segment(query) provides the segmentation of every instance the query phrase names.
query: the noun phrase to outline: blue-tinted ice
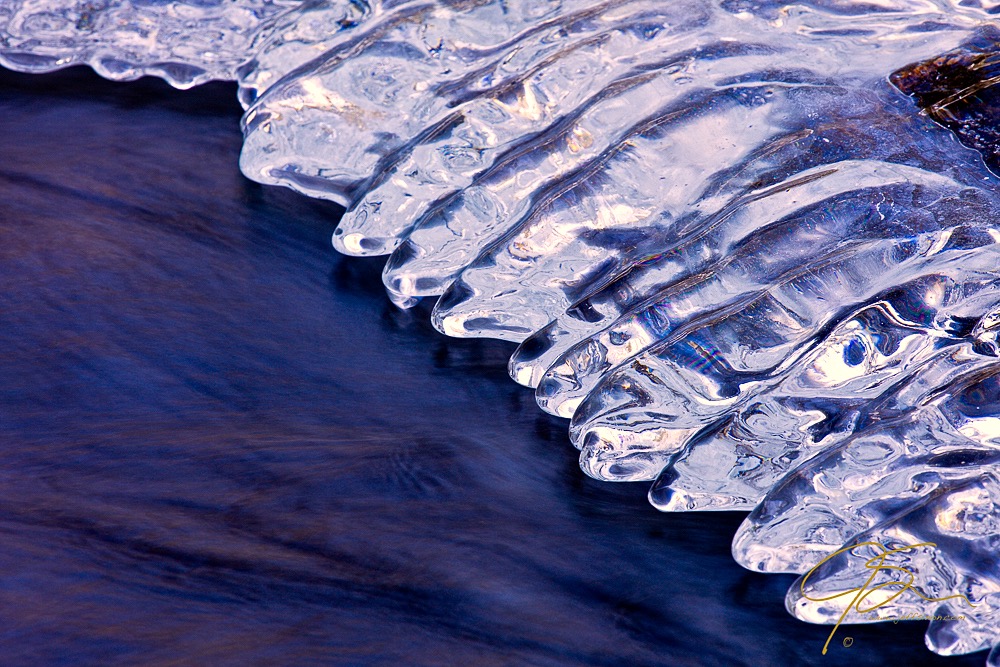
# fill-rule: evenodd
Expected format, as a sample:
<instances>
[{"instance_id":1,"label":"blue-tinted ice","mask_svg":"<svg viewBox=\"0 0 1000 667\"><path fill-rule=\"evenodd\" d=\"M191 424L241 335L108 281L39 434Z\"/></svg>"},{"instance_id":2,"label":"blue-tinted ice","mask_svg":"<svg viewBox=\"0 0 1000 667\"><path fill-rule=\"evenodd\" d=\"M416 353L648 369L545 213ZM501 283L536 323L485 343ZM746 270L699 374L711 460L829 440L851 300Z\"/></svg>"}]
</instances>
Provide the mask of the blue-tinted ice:
<instances>
[{"instance_id":1,"label":"blue-tinted ice","mask_svg":"<svg viewBox=\"0 0 1000 667\"><path fill-rule=\"evenodd\" d=\"M85 62L115 80L154 74L182 88L211 79L235 79L246 111L241 168L248 177L341 203L348 209L332 241L340 252L389 256L383 277L391 298L402 308L438 296L432 321L446 335L496 337L521 343L509 365L513 379L534 389L542 409L571 419L570 435L588 475L607 480L654 480L649 499L662 510L752 509L733 544L736 559L753 570L811 573L789 592L788 609L806 621L836 623L852 598L830 594L858 589L870 575L864 559L887 549L915 576L921 595L901 595L867 614L849 612L844 622L869 622L912 614L964 620L932 620L927 644L942 655L984 650L1000 642L1000 470L1000 181L994 173L1000 165L1000 5L990 0L818 0L798 3L593 0L364 1L276 0L96 1L16 0L0 5L0 64L33 73Z\"/></svg>"}]
</instances>

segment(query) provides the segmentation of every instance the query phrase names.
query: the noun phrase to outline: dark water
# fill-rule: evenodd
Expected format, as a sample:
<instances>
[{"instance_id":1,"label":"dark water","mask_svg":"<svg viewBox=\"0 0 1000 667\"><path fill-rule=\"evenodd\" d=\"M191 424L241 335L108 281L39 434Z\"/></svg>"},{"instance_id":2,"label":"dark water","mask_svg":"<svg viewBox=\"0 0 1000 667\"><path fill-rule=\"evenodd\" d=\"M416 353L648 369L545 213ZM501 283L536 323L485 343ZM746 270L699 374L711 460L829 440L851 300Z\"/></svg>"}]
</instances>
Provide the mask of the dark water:
<instances>
[{"instance_id":1,"label":"dark water","mask_svg":"<svg viewBox=\"0 0 1000 667\"><path fill-rule=\"evenodd\" d=\"M380 263L338 257L328 243L340 209L246 181L236 169L240 139L234 87L214 84L182 94L156 82L109 84L81 70L40 77L0 74L0 664L9 665L87 664L380 665L982 665L984 654L958 659L937 658L923 648L923 623L841 628L827 656L819 655L829 629L796 622L782 607L790 577L751 574L733 563L728 546L741 515L664 515L646 504L646 486L594 482L580 473L562 421L544 415L503 370L512 347L495 341L448 341L428 327L426 311L398 312L382 296Z\"/></svg>"}]
</instances>

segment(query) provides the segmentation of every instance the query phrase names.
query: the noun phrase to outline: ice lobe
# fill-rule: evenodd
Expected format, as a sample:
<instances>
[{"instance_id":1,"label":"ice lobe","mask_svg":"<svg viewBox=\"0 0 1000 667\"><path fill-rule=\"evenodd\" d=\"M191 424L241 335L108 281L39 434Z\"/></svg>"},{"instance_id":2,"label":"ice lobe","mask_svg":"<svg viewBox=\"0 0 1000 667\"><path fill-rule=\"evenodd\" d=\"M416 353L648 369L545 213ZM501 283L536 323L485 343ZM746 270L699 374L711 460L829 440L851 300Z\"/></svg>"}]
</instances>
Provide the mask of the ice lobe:
<instances>
[{"instance_id":1,"label":"ice lobe","mask_svg":"<svg viewBox=\"0 0 1000 667\"><path fill-rule=\"evenodd\" d=\"M42 0L25 0L0 3L0 64L19 71L44 72L78 64L88 64L104 77L115 80L131 80L146 75L160 76L178 88L187 88L212 79L234 80L239 66L245 62L256 47L255 42L283 14L301 4L301 0L260 0L184 2L160 2L148 0L76 0L53 2Z\"/></svg>"},{"instance_id":2,"label":"ice lobe","mask_svg":"<svg viewBox=\"0 0 1000 667\"><path fill-rule=\"evenodd\" d=\"M110 79L157 75L182 88L216 77L238 81L245 140L240 166L249 177L341 203L347 209L332 243L352 255L389 255L383 278L390 296L401 308L437 296L433 324L448 335L495 337L520 343L508 366L514 380L534 389L541 409L571 419L570 436L586 474L613 481L654 480L649 501L664 511L742 509L751 511L734 540L734 557L749 569L805 574L788 596L788 610L806 621L830 623L930 617L927 646L945 655L996 647L1000 602L997 568L1000 443L1000 178L1000 41L996 4L985 0L819 0L799 2L607 0L150 0L66 2L18 0L0 5L0 64L34 73L85 62ZM843 593L862 589L878 556L913 574L914 587L864 614Z\"/></svg>"},{"instance_id":3,"label":"ice lobe","mask_svg":"<svg viewBox=\"0 0 1000 667\"><path fill-rule=\"evenodd\" d=\"M816 623L835 623L847 610L853 622L932 617L926 639L929 647L943 656L988 649L1000 642L1000 630L997 625L1000 584L997 544L1000 539L1000 484L994 471L979 473L943 482L934 492L854 536L848 547L859 545L821 563L792 586L785 601L790 613L803 620ZM990 655L990 662L996 661L996 649ZM858 599L858 591L871 593Z\"/></svg>"}]
</instances>

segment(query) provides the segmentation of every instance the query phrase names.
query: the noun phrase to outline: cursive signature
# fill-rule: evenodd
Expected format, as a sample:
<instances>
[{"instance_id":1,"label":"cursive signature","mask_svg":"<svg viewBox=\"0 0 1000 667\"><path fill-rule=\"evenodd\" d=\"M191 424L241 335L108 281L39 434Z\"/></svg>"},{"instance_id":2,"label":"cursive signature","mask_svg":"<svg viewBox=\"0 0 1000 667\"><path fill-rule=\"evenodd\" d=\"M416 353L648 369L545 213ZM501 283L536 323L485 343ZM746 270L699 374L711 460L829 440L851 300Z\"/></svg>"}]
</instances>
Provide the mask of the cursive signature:
<instances>
[{"instance_id":1,"label":"cursive signature","mask_svg":"<svg viewBox=\"0 0 1000 667\"><path fill-rule=\"evenodd\" d=\"M831 631L821 653L826 654L831 641L852 608L860 614L868 613L893 601L909 590L922 599L931 602L938 602L957 598L961 598L971 607L975 607L965 595L959 594L938 598L925 596L912 586L916 578L914 572L904 567L885 563L886 558L894 554L922 547L936 547L934 543L926 542L889 549L880 543L868 541L845 547L828 555L805 574L800 583L800 590L804 599L814 602L823 602L854 594L854 598L844 611ZM848 553L865 546L881 549L881 553L866 560L865 567L871 570L871 574L863 586L824 597L810 597L804 590L809 577L823 564L842 553ZM873 592L896 586L900 588L887 598L862 609L861 605ZM894 580L871 585L877 575L882 570L905 573L909 580Z\"/></svg>"}]
</instances>

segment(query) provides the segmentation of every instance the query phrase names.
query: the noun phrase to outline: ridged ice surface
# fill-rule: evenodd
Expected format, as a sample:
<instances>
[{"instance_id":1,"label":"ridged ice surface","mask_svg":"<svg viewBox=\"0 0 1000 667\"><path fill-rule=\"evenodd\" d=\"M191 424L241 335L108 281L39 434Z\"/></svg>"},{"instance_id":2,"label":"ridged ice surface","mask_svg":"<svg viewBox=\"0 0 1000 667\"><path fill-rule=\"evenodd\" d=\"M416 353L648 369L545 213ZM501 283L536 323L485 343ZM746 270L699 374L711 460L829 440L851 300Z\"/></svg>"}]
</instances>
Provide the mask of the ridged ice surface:
<instances>
[{"instance_id":1,"label":"ridged ice surface","mask_svg":"<svg viewBox=\"0 0 1000 667\"><path fill-rule=\"evenodd\" d=\"M189 2L172 2L157 0L6 0L0 4L0 64L13 69L30 72L44 72L78 64L89 64L101 75L114 80L132 80L144 75L160 76L181 89L213 79L231 79L237 77L237 69L251 57L262 34L273 29L283 13L304 3L299 0L193 0Z\"/></svg>"},{"instance_id":2,"label":"ridged ice surface","mask_svg":"<svg viewBox=\"0 0 1000 667\"><path fill-rule=\"evenodd\" d=\"M927 645L943 655L985 650L1000 643L1000 178L1000 5L987 0L820 0L800 3L613 0L292 1L286 0L75 2L16 0L0 5L0 64L35 72L86 62L111 79L156 74L183 88L211 78L237 79L246 111L241 169L251 178L341 203L348 208L332 242L348 255L389 255L383 278L391 298L403 308L435 296L434 325L447 335L495 337L521 343L509 364L513 379L535 389L541 409L568 418L583 470L600 480L653 481L649 500L662 510L741 509L751 512L734 540L734 556L749 569L806 574L788 595L789 611L813 623L867 622L914 614L963 620L932 620ZM844 593L863 589L872 571L868 559L888 551L887 561L914 573L912 589L865 614Z\"/></svg>"}]
</instances>

